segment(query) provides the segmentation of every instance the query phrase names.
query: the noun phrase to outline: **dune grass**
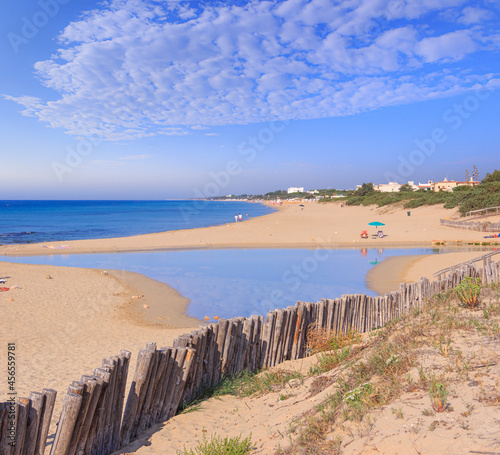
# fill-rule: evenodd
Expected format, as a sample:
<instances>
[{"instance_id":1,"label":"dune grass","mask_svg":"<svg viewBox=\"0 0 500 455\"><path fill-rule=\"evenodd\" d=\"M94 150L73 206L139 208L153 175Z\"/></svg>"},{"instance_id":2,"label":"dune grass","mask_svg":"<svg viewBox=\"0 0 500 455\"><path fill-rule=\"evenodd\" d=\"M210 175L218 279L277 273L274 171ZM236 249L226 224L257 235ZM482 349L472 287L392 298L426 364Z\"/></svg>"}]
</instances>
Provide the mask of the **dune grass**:
<instances>
[{"instance_id":1,"label":"dune grass","mask_svg":"<svg viewBox=\"0 0 500 455\"><path fill-rule=\"evenodd\" d=\"M332 362L332 370L325 369L322 357L318 355L318 372L333 378L332 393L316 409L314 414L295 424L293 441L289 447L278 450L277 455L308 454L341 454L346 428L371 428L375 411L389 405L405 392L422 390L428 397L428 408L421 410L423 416L432 416L435 412L452 411L447 398L454 383L458 381L468 381L472 362L451 344L453 339L476 334L497 339L500 335L500 285L495 285L481 288L481 302L474 308L462 302L454 290L437 294L423 306L398 320L393 320L383 328L371 332L363 337L362 349L351 349L352 355L339 363ZM421 352L431 349L448 361L446 375L422 365ZM484 394L484 403L500 404L500 385L497 380L493 389ZM336 356L351 345L338 346L337 335L332 335L332 343L337 346ZM403 418L403 411L399 408L392 408L396 418ZM475 407L469 404L470 412ZM323 341L324 347L329 344Z\"/></svg>"}]
</instances>

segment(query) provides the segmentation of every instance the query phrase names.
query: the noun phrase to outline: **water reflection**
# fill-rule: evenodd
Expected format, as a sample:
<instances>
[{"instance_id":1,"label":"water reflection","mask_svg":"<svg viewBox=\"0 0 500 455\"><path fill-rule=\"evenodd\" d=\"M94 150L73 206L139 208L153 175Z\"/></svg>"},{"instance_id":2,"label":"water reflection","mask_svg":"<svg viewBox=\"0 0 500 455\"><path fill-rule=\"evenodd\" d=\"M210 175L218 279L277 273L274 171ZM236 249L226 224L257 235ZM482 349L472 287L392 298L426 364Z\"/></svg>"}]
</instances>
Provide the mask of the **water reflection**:
<instances>
[{"instance_id":1,"label":"water reflection","mask_svg":"<svg viewBox=\"0 0 500 455\"><path fill-rule=\"evenodd\" d=\"M187 314L201 319L206 315L228 318L238 316L263 315L273 309L294 305L297 300L316 301L322 298L336 298L343 294L358 293L376 295L365 287L365 276L369 269L386 257L413 254L430 254L440 252L429 248L407 249L372 249L362 248L360 254L358 249L247 249L166 251L156 252L45 256L1 259L10 262L92 268L125 270L140 273L169 285L191 300Z\"/></svg>"}]
</instances>

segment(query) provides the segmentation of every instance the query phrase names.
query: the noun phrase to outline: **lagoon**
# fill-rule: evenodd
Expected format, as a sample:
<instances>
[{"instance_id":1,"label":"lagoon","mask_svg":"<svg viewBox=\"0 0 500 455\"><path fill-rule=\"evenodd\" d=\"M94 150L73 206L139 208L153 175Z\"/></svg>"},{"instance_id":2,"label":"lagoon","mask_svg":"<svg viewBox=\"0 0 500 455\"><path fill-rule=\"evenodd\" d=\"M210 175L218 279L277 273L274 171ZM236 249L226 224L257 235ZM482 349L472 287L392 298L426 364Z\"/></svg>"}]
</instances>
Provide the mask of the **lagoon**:
<instances>
[{"instance_id":1,"label":"lagoon","mask_svg":"<svg viewBox=\"0 0 500 455\"><path fill-rule=\"evenodd\" d=\"M0 258L6 262L120 270L135 272L167 284L191 300L187 310L188 315L201 319L205 316L227 318L256 315L264 315L271 310L293 305L298 301L317 301L323 298L337 298L343 294L364 293L372 296L377 295L366 287L365 278L368 271L378 263L391 256L426 254L440 254L442 250L433 248L361 249L219 249L93 254L72 254L64 255ZM24 283L13 283L20 286Z\"/></svg>"}]
</instances>

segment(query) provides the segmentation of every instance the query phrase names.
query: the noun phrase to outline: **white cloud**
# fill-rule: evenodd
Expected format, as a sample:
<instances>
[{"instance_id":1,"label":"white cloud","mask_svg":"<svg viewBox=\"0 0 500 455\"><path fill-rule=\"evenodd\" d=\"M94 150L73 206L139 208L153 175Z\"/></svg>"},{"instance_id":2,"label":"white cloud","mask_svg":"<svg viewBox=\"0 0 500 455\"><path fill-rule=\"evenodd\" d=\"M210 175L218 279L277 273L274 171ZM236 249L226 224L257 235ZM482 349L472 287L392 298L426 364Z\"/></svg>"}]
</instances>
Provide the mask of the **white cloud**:
<instances>
[{"instance_id":1,"label":"white cloud","mask_svg":"<svg viewBox=\"0 0 500 455\"><path fill-rule=\"evenodd\" d=\"M455 10L464 4L464 0L352 0L341 2L330 0L286 0L279 2L253 0L239 6L222 3L216 6L199 2L158 2L154 0L111 0L106 6L86 13L81 20L70 23L58 37L61 47L51 59L36 63L35 68L44 85L54 90L59 95L51 101L29 96L4 96L25 107L23 113L76 135L100 133L110 140L130 139L158 135L186 135L189 131L217 125L244 124L286 117L300 119L346 115L390 105L413 102L467 90L482 79L465 64L456 71L457 81L427 76L432 73L443 74L446 62L460 62L465 56L488 46L488 32L477 27L486 16L465 7L460 13L476 24L474 30L456 30L439 35L436 19L440 12Z\"/></svg>"},{"instance_id":2,"label":"white cloud","mask_svg":"<svg viewBox=\"0 0 500 455\"><path fill-rule=\"evenodd\" d=\"M438 60L453 61L463 59L466 55L475 51L478 47L477 43L473 40L469 31L465 30L461 30L435 37L425 38L419 42L416 48L417 53L427 62L433 62Z\"/></svg>"},{"instance_id":3,"label":"white cloud","mask_svg":"<svg viewBox=\"0 0 500 455\"><path fill-rule=\"evenodd\" d=\"M471 7L465 7L462 12L462 15L458 19L459 22L468 25L479 23L489 19L493 16L491 12L487 10L481 8Z\"/></svg>"}]
</instances>

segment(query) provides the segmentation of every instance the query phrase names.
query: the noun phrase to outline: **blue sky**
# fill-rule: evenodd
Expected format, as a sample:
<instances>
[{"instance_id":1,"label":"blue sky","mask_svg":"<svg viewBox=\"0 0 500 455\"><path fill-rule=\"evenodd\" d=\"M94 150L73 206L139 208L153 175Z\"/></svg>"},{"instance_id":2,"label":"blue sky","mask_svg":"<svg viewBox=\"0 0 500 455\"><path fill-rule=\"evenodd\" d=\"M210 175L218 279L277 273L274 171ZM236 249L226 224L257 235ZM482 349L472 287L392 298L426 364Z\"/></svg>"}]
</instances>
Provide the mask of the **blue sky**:
<instances>
[{"instance_id":1,"label":"blue sky","mask_svg":"<svg viewBox=\"0 0 500 455\"><path fill-rule=\"evenodd\" d=\"M0 181L0 199L160 199L264 192L295 186L310 188L352 188L361 182L420 181L464 178L465 170L476 164L482 177L500 166L498 159L500 88L499 29L500 1L422 0L308 0L211 2L118 0L105 2L66 0L29 0L5 5L0 21L4 36L0 43L0 118L3 177Z\"/></svg>"}]
</instances>

